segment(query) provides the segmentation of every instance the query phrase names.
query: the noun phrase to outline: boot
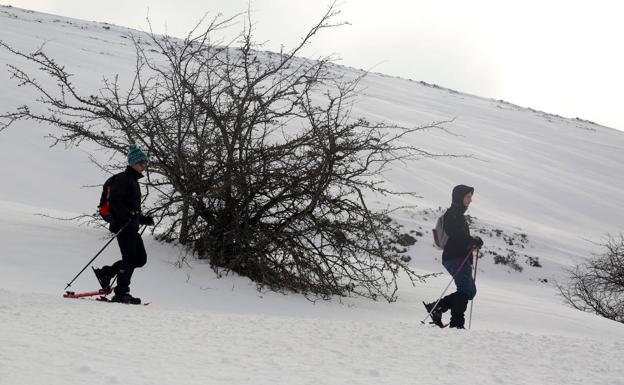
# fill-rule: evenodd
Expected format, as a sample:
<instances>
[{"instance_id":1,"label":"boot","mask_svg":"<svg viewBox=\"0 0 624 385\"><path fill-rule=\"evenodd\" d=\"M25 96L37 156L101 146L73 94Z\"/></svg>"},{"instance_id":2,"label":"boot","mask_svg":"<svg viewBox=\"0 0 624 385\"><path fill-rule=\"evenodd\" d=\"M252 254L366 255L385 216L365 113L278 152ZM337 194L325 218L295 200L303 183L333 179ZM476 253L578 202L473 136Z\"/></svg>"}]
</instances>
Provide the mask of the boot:
<instances>
[{"instance_id":1,"label":"boot","mask_svg":"<svg viewBox=\"0 0 624 385\"><path fill-rule=\"evenodd\" d=\"M92 268L95 275L100 285L103 290L110 290L111 288L111 281L114 276L108 275L104 268L99 269L97 268Z\"/></svg>"},{"instance_id":2,"label":"boot","mask_svg":"<svg viewBox=\"0 0 624 385\"><path fill-rule=\"evenodd\" d=\"M466 310L468 302L468 298L465 294L457 292L453 296L451 308L451 320L449 325L451 328L464 329L465 318L464 314Z\"/></svg>"},{"instance_id":3,"label":"boot","mask_svg":"<svg viewBox=\"0 0 624 385\"><path fill-rule=\"evenodd\" d=\"M434 309L435 303L436 302L429 303L429 304L422 302L425 307L427 311L430 316L432 323L442 328L446 326L442 322L442 312L439 305Z\"/></svg>"},{"instance_id":4,"label":"boot","mask_svg":"<svg viewBox=\"0 0 624 385\"><path fill-rule=\"evenodd\" d=\"M141 304L141 299L132 296L128 293L124 293L122 294L115 294L111 300L113 302L128 304L132 304L137 305Z\"/></svg>"}]
</instances>

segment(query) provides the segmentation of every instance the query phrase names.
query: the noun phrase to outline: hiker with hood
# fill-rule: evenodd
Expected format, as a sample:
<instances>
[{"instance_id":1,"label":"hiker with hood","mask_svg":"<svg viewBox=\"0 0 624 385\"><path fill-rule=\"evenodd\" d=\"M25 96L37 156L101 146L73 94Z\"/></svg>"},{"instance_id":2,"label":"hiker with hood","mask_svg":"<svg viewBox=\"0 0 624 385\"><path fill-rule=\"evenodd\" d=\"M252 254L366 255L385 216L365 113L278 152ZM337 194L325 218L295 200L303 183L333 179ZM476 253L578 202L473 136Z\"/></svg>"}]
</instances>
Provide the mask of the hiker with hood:
<instances>
[{"instance_id":1,"label":"hiker with hood","mask_svg":"<svg viewBox=\"0 0 624 385\"><path fill-rule=\"evenodd\" d=\"M113 234L119 232L117 239L121 253L121 259L110 266L104 266L100 269L93 269L102 289L110 289L112 279L117 275L117 284L114 290L113 302L132 304L140 304L141 300L130 295L130 284L134 269L144 266L147 260L147 256L139 230L141 225L154 225L153 217L141 215L141 192L139 182L148 165L148 157L137 145L131 144L127 155L128 165L124 171L114 176L110 190L108 201L111 213L110 230Z\"/></svg>"},{"instance_id":2,"label":"hiker with hood","mask_svg":"<svg viewBox=\"0 0 624 385\"><path fill-rule=\"evenodd\" d=\"M452 205L445 213L443 218L444 230L448 237L443 251L442 262L447 271L454 277L454 281L457 288L456 292L442 298L434 310L435 302L427 304L425 306L434 324L443 327L442 314L450 309L451 313L450 328L464 329L465 319L464 315L468 302L476 296L476 288L472 273L472 261L470 257L473 250L482 248L483 242L480 237L471 237L468 224L464 214L471 203L475 188L463 185L457 185L452 192Z\"/></svg>"}]
</instances>

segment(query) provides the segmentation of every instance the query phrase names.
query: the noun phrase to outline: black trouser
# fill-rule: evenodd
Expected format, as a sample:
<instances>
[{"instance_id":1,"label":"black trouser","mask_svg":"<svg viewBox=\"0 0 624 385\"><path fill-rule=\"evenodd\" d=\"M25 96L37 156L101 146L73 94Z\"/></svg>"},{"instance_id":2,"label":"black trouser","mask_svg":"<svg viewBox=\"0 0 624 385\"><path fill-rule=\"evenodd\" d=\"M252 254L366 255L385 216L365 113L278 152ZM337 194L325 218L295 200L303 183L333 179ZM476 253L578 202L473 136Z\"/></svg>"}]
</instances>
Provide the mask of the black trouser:
<instances>
[{"instance_id":1,"label":"black trouser","mask_svg":"<svg viewBox=\"0 0 624 385\"><path fill-rule=\"evenodd\" d=\"M451 311L451 316L450 327L463 327L465 322L465 318L464 314L467 308L467 305L469 301L468 297L463 293L458 291L445 297L439 302L438 307L441 312L445 312L450 309Z\"/></svg>"},{"instance_id":2,"label":"black trouser","mask_svg":"<svg viewBox=\"0 0 624 385\"><path fill-rule=\"evenodd\" d=\"M141 236L134 226L128 226L118 235L117 239L120 249L122 255L122 259L116 262L111 266L104 266L102 269L106 275L112 276L117 274L117 284L115 288L115 294L121 295L129 292L129 287L134 269L144 266L147 260L147 256Z\"/></svg>"}]
</instances>

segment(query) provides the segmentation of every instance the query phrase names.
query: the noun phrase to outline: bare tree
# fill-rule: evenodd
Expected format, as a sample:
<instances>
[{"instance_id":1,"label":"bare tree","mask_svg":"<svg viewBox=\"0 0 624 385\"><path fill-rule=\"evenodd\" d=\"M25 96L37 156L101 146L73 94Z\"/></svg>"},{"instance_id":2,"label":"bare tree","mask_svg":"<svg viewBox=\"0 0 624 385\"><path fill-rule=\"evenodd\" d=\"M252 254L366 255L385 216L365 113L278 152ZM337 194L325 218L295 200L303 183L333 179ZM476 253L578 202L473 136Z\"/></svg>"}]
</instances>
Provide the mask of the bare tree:
<instances>
[{"instance_id":1,"label":"bare tree","mask_svg":"<svg viewBox=\"0 0 624 385\"><path fill-rule=\"evenodd\" d=\"M151 211L159 217L158 238L178 242L194 251L199 258L208 258L216 271L234 271L272 289L309 293L325 298L354 294L374 299L382 297L389 301L396 299L398 273L403 272L413 281L419 279L394 246L399 236L398 226L389 218L390 210L374 211L367 204L367 195L399 194L386 188L380 175L389 163L406 158L434 156L401 140L407 135L429 128L440 128L438 123L419 127L406 127L351 117L351 110L361 78L346 78L329 57L306 59L300 53L319 31L343 24L334 21L340 13L334 3L293 49L276 53L262 52L253 39L253 26L248 15L242 32L232 44L215 44L214 35L235 20L218 18L200 23L184 40L149 33L133 39L137 57L132 83L123 91L117 78L107 79L97 95L82 95L63 66L40 50L27 55L0 41L0 46L38 65L41 71L55 81L59 89L49 90L30 74L12 65L9 70L21 86L33 86L47 111L39 113L25 106L3 116L5 128L15 121L29 119L59 127L61 132L53 135L57 143L72 144L88 141L123 155L128 143L137 143L148 150L151 163L148 184L154 200Z\"/></svg>"},{"instance_id":2,"label":"bare tree","mask_svg":"<svg viewBox=\"0 0 624 385\"><path fill-rule=\"evenodd\" d=\"M566 284L557 284L560 292L566 302L575 308L584 311L593 313L624 324L624 236L620 234L619 238L610 238L604 245L605 251L602 255L592 258L586 263L577 266L569 271L571 280Z\"/></svg>"}]
</instances>

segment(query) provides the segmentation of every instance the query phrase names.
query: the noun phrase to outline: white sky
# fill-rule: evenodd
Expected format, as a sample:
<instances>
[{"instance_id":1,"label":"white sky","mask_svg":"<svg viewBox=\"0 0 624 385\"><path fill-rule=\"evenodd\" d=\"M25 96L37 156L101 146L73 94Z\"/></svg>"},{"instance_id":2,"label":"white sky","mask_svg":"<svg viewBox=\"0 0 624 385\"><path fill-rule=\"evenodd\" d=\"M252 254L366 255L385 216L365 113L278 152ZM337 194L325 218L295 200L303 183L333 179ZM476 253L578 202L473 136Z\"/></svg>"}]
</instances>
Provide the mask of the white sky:
<instances>
[{"instance_id":1,"label":"white sky","mask_svg":"<svg viewBox=\"0 0 624 385\"><path fill-rule=\"evenodd\" d=\"M570 1L540 0L507 1L481 0L347 0L342 3L341 20L349 21L351 25L323 33L317 37L309 52L317 55L336 53L341 59L341 64L428 82L480 96L501 99L517 104L569 117L579 117L624 130L624 113L619 105L624 87L624 11L624 3L614 0ZM3 4L81 19L101 21L143 30L147 29L146 18L148 11L155 31L183 37L205 12L222 13L227 16L247 9L248 0L103 0L0 0ZM329 1L291 0L252 0L251 6L256 24L256 39L267 41L266 49L278 51L281 44L292 46L322 14Z\"/></svg>"}]
</instances>

